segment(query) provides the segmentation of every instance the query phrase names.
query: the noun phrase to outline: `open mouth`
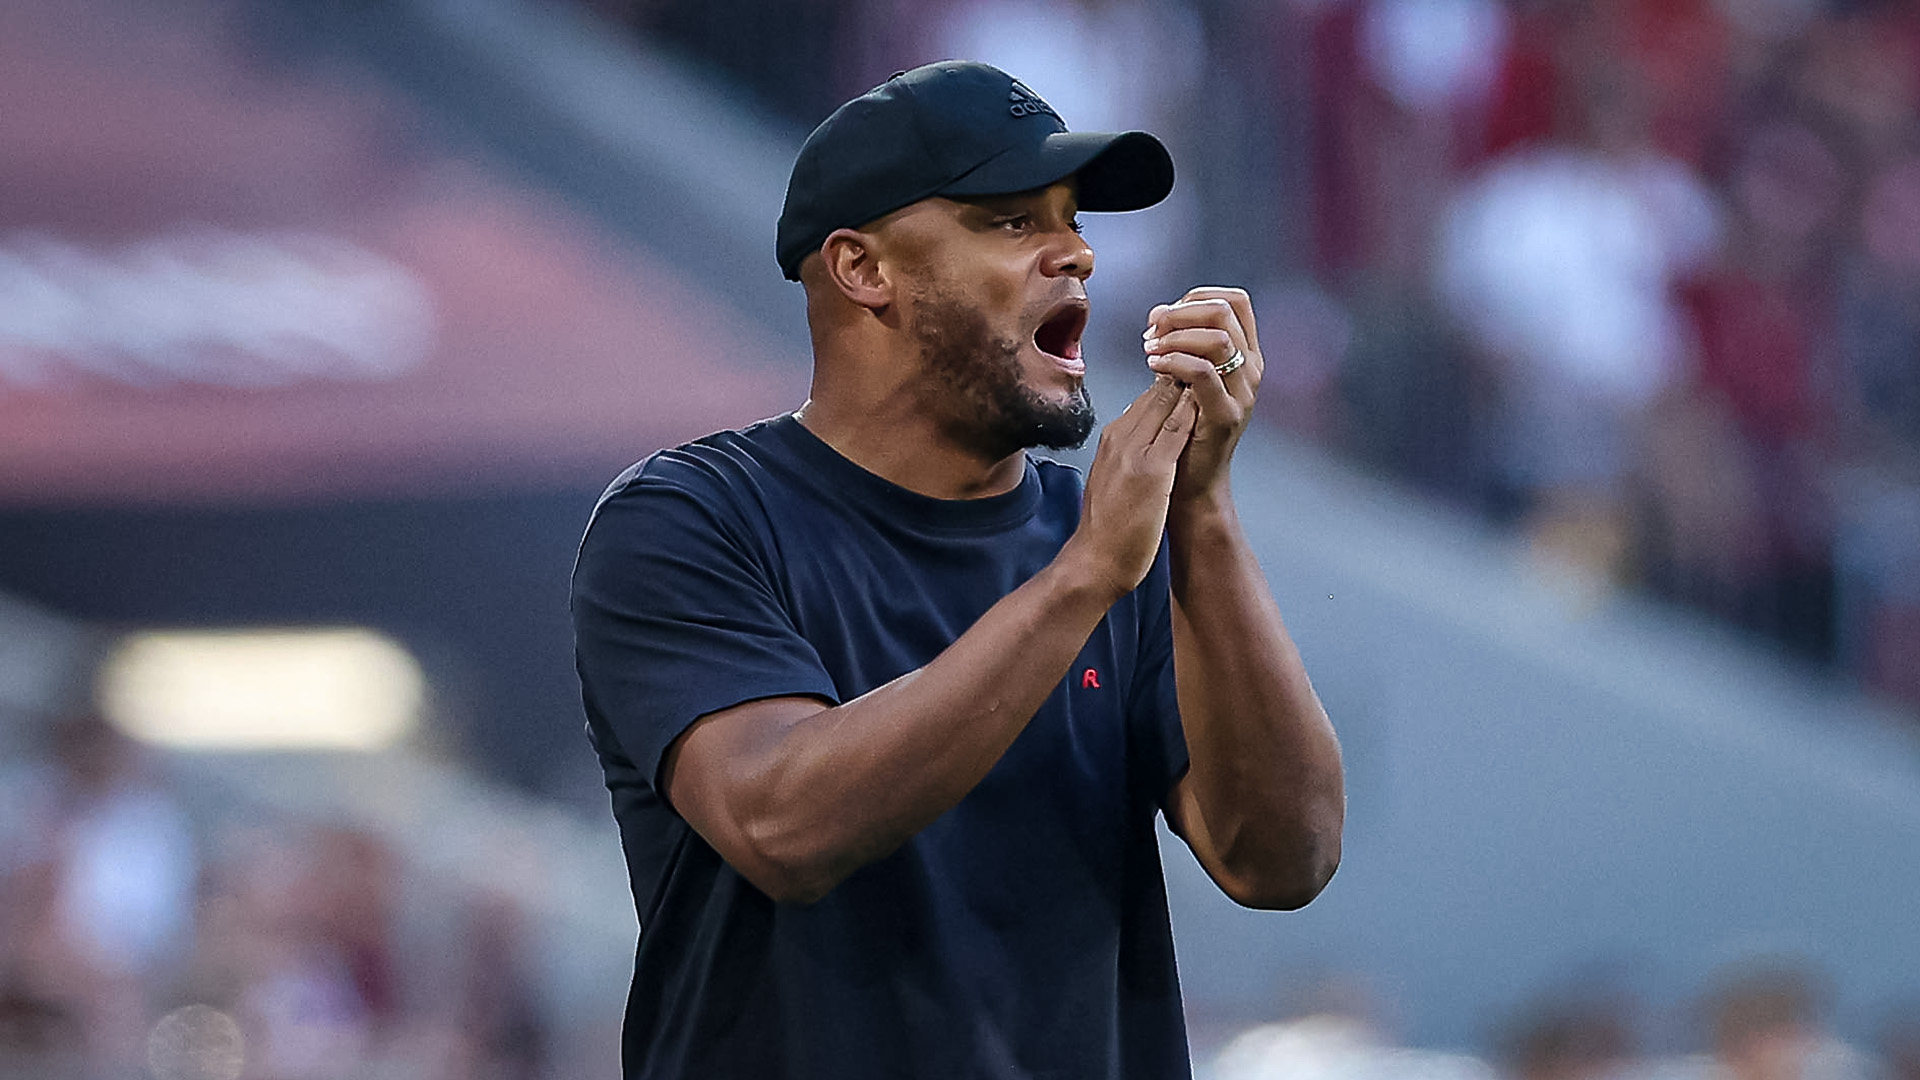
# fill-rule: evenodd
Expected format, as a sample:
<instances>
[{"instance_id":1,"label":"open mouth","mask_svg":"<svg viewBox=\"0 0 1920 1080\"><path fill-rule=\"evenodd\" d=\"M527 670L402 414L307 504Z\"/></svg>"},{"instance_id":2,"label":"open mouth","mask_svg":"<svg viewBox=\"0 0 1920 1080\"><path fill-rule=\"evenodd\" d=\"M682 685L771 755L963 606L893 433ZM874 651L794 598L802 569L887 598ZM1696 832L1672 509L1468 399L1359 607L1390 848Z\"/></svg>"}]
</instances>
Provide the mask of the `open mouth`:
<instances>
[{"instance_id":1,"label":"open mouth","mask_svg":"<svg viewBox=\"0 0 1920 1080\"><path fill-rule=\"evenodd\" d=\"M1083 302L1069 301L1051 313L1035 332L1033 340L1038 350L1050 356L1079 365L1081 358L1081 336L1087 324L1088 312Z\"/></svg>"}]
</instances>

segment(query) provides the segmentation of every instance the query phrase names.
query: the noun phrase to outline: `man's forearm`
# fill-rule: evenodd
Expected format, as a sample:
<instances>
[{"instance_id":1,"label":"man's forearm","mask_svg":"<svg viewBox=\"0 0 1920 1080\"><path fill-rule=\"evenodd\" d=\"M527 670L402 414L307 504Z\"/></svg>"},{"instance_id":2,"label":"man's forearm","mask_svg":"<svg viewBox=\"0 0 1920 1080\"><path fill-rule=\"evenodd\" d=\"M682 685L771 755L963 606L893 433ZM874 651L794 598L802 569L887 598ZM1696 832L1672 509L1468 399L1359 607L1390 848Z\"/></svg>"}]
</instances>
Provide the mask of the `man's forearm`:
<instances>
[{"instance_id":1,"label":"man's forearm","mask_svg":"<svg viewBox=\"0 0 1920 1080\"><path fill-rule=\"evenodd\" d=\"M1191 764L1176 792L1171 815L1211 876L1238 902L1259 907L1299 907L1319 892L1338 864L1344 816L1344 782L1339 745L1230 501L1201 505L1177 505L1169 519L1174 648L1178 697Z\"/></svg>"}]
</instances>

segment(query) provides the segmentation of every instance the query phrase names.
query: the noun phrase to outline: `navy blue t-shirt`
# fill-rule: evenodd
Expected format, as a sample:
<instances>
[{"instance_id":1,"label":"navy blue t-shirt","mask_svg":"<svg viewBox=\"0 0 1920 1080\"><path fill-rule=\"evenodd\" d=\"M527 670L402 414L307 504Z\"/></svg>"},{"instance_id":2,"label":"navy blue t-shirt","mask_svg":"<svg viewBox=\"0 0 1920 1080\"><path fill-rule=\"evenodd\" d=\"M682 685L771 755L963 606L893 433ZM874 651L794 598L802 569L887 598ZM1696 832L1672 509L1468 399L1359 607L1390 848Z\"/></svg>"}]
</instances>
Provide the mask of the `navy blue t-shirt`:
<instances>
[{"instance_id":1,"label":"navy blue t-shirt","mask_svg":"<svg viewBox=\"0 0 1920 1080\"><path fill-rule=\"evenodd\" d=\"M628 469L603 495L583 540L572 588L578 662L591 739L601 759L621 834L641 929L622 1045L628 1080L895 1080L902 1077L1158 1080L1191 1075L1154 820L1187 760L1175 704L1165 545L1143 585L1116 604L1025 730L975 790L894 853L859 869L813 905L776 904L731 868L664 800L657 778L666 747L700 716L752 699L800 694L843 703L931 661L993 605L1053 559L1080 519L1082 484L1072 467L1032 460L1014 491L980 500L937 500L903 489L850 463L788 415L662 452Z\"/></svg>"}]
</instances>

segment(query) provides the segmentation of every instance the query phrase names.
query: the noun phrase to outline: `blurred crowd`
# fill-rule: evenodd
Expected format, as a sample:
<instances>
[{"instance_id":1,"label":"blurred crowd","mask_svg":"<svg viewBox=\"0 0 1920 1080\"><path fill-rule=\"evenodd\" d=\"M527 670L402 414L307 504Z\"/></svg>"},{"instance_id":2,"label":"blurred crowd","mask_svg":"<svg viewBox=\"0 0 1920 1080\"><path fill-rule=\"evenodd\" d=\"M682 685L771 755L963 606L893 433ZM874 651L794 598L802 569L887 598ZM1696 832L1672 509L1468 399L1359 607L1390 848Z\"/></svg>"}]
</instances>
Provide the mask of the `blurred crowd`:
<instances>
[{"instance_id":1,"label":"blurred crowd","mask_svg":"<svg viewBox=\"0 0 1920 1080\"><path fill-rule=\"evenodd\" d=\"M1212 1060L1205 1080L1913 1080L1920 1075L1920 1002L1892 1010L1869 1046L1855 1046L1833 1034L1825 1018L1827 989L1813 968L1790 960L1755 957L1734 962L1708 980L1676 1053L1651 1052L1640 1032L1646 1021L1630 995L1614 989L1576 989L1545 994L1510 1018L1486 1057L1394 1046L1363 995L1344 988L1289 1019L1240 1031Z\"/></svg>"},{"instance_id":2,"label":"blurred crowd","mask_svg":"<svg viewBox=\"0 0 1920 1080\"><path fill-rule=\"evenodd\" d=\"M409 864L403 845L374 827L219 803L191 790L160 759L90 713L53 723L41 753L0 772L0 1080L545 1080L581 1067L539 991L525 902L508 891L473 887ZM1920 1002L1884 1003L1880 1028L1859 1045L1842 1040L1827 1024L1830 991L1815 968L1787 959L1754 957L1735 962L1705 981L1694 1013L1655 1025L1631 996L1602 979L1545 994L1491 1030L1478 1054L1401 1046L1384 1017L1394 1010L1338 976L1307 981L1289 1018L1196 1043L1196 1077L1216 1080L1920 1080ZM593 1034L609 1048L611 1030Z\"/></svg>"},{"instance_id":3,"label":"blurred crowd","mask_svg":"<svg viewBox=\"0 0 1920 1080\"><path fill-rule=\"evenodd\" d=\"M199 801L137 744L91 714L54 723L44 752L0 772L0 1080L526 1080L548 1076L550 1032L538 999L526 936L528 912L513 897L418 873L383 834L366 826Z\"/></svg>"},{"instance_id":4,"label":"blurred crowd","mask_svg":"<svg viewBox=\"0 0 1920 1080\"><path fill-rule=\"evenodd\" d=\"M1630 582L1729 619L1880 690L1920 704L1920 199L1920 8L1904 3L1810 4L1768 0L1533 2L1368 0L1298 17L1312 76L1311 270L1352 314L1356 345L1330 377L1334 441L1520 524L1541 555L1605 581Z\"/></svg>"},{"instance_id":5,"label":"blurred crowd","mask_svg":"<svg viewBox=\"0 0 1920 1080\"><path fill-rule=\"evenodd\" d=\"M692 59L803 128L895 68L954 54L1001 64L1029 82L1076 127L1145 126L1166 134L1189 179L1155 225L1096 221L1106 302L1134 303L1123 267L1239 272L1256 290L1271 373L1262 413L1275 422L1521 531L1541 562L1598 591L1628 585L1721 617L1805 660L1920 709L1920 5L1894 0L962 0L916 5L898 0L581 0Z\"/></svg>"}]
</instances>

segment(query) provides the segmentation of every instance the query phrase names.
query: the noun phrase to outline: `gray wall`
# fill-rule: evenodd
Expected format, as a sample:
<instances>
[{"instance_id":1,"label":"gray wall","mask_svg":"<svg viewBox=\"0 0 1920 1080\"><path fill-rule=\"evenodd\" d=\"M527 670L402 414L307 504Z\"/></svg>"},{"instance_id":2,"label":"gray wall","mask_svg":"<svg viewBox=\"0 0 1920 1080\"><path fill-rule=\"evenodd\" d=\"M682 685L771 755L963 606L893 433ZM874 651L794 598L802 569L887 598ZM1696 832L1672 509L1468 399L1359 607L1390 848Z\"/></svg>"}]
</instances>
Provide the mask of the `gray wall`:
<instances>
[{"instance_id":1,"label":"gray wall","mask_svg":"<svg viewBox=\"0 0 1920 1080\"><path fill-rule=\"evenodd\" d=\"M1168 838L1167 861L1184 981L1197 1020L1270 1017L1318 974L1351 973L1373 992L1389 1024L1417 1044L1478 1047L1528 997L1598 973L1646 1001L1655 1039L1675 1037L1685 1010L1719 964L1760 954L1801 956L1825 971L1838 991L1836 1020L1843 1031L1864 1037L1895 996L1920 993L1920 745L1888 715L1780 657L1681 615L1557 578L1484 528L1425 508L1274 437L1255 436L1236 462L1237 496L1279 600L1342 738L1349 766L1349 827L1343 867L1322 898L1298 914L1245 912L1221 898L1176 840Z\"/></svg>"}]
</instances>

